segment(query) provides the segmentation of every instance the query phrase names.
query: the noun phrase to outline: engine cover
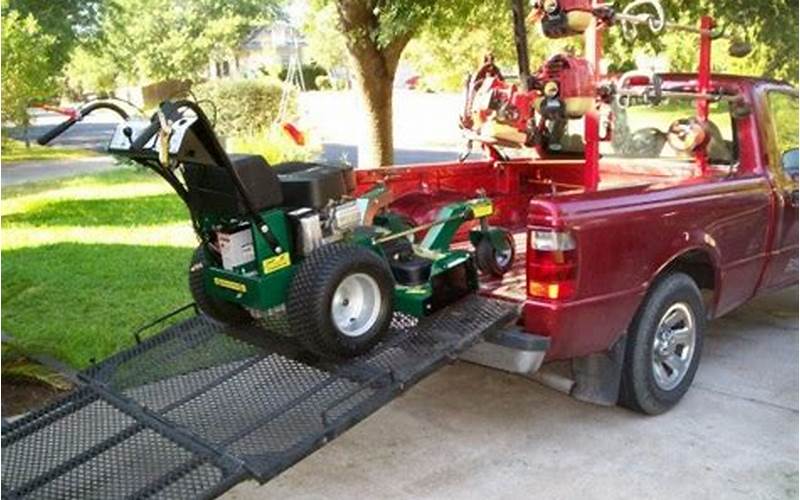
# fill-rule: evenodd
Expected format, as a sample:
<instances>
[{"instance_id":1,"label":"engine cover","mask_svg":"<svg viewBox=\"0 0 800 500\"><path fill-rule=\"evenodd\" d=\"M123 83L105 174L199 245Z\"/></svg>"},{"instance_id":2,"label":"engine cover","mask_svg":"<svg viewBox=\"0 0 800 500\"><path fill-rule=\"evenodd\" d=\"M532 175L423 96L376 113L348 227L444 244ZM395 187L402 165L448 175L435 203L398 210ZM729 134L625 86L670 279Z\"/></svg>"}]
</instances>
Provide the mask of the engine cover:
<instances>
[{"instance_id":1,"label":"engine cover","mask_svg":"<svg viewBox=\"0 0 800 500\"><path fill-rule=\"evenodd\" d=\"M354 174L352 167L315 164L302 164L300 168L289 168L275 167L279 177L285 205L292 207L308 207L320 210L332 201L337 201L354 189Z\"/></svg>"}]
</instances>

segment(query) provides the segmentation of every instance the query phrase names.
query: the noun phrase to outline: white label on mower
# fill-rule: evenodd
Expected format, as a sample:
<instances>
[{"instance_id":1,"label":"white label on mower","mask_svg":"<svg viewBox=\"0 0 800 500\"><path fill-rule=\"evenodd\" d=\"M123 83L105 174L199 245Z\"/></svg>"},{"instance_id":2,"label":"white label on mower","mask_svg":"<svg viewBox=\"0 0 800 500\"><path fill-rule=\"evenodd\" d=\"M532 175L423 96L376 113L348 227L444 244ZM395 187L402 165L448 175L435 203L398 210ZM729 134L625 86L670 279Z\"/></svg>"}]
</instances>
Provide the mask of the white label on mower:
<instances>
[{"instance_id":1,"label":"white label on mower","mask_svg":"<svg viewBox=\"0 0 800 500\"><path fill-rule=\"evenodd\" d=\"M218 233L218 238L222 259L223 269L230 270L248 263L254 261L255 257L253 241L251 230L249 228L233 233Z\"/></svg>"}]
</instances>

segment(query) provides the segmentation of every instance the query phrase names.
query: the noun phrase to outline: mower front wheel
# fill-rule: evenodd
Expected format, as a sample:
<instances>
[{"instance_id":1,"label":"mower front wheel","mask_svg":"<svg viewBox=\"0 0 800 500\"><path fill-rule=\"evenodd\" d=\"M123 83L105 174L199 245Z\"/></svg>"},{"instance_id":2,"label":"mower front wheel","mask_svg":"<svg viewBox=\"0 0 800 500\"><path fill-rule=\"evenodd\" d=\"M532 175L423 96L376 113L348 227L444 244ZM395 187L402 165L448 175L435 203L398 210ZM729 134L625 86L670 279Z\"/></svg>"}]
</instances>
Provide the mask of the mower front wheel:
<instances>
[{"instance_id":1,"label":"mower front wheel","mask_svg":"<svg viewBox=\"0 0 800 500\"><path fill-rule=\"evenodd\" d=\"M323 357L351 357L364 353L381 340L388 329L393 313L393 290L394 282L390 269L384 260L367 248L349 244L335 243L319 247L298 266L290 286L287 304L288 319L292 329L307 349Z\"/></svg>"},{"instance_id":2,"label":"mower front wheel","mask_svg":"<svg viewBox=\"0 0 800 500\"><path fill-rule=\"evenodd\" d=\"M204 270L209 265L208 258L201 244L193 254L189 270L189 287L193 298L200 311L217 322L237 326L245 325L250 323L254 320L249 313L239 305L222 300L209 295L205 287L204 278Z\"/></svg>"}]
</instances>

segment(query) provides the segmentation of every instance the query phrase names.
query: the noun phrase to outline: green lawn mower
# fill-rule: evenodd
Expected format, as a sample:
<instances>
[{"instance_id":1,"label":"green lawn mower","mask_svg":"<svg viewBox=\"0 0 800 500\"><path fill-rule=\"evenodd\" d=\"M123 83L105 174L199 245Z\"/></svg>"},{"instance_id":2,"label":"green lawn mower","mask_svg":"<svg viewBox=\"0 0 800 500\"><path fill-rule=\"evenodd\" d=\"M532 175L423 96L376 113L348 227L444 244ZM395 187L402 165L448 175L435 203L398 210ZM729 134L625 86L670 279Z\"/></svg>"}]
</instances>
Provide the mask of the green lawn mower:
<instances>
[{"instance_id":1,"label":"green lawn mower","mask_svg":"<svg viewBox=\"0 0 800 500\"><path fill-rule=\"evenodd\" d=\"M435 221L415 227L387 208L392 198L383 184L355 197L355 175L351 167L305 163L288 163L270 167L262 156L226 154L207 116L195 102L185 100L164 102L152 119L129 119L124 110L112 102L100 101L91 104L38 140L44 145L97 108L116 110L125 120L116 130L107 149L113 154L125 156L154 170L170 184L188 207L199 242L189 268L189 287L199 309L213 320L232 325L259 323L269 332L295 337L308 349L325 357L347 357L362 354L378 342L388 330L394 311L421 318L478 289L478 269L497 276L507 272L513 261L513 241L505 230L488 226L487 219L495 211L491 200L482 196L445 206ZM471 251L450 249L454 236L465 222L481 220L469 236L481 258L475 259ZM418 244L413 237L424 232Z\"/></svg>"}]
</instances>

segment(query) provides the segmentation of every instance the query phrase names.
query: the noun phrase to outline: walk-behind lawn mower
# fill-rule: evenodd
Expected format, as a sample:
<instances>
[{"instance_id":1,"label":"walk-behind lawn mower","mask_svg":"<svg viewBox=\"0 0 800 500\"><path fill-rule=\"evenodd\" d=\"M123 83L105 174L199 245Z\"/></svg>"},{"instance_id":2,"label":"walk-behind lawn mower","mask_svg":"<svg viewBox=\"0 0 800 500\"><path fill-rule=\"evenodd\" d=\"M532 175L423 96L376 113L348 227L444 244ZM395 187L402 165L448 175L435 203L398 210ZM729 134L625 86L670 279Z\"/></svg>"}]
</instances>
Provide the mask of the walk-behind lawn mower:
<instances>
[{"instance_id":1,"label":"walk-behind lawn mower","mask_svg":"<svg viewBox=\"0 0 800 500\"><path fill-rule=\"evenodd\" d=\"M127 157L155 171L171 185L188 207L199 242L189 269L189 287L199 309L214 320L235 326L255 322L272 334L294 336L308 349L321 356L346 357L363 353L378 342L387 331L394 311L421 318L478 289L478 271L502 277L514 260L513 240L505 230L488 226L487 219L494 211L492 201L478 192L475 198L443 207L436 221L415 227L386 208L391 200L388 190L380 184L360 196L354 196L355 176L351 167L297 162L271 166L259 155L228 155L221 145L205 112L190 100L164 102L151 120L131 118L114 102L98 101L89 105L38 140L44 145L94 110L104 108L118 112L126 121L117 128L107 149L110 153ZM453 239L466 223L471 225L469 237L475 251L450 249Z\"/></svg>"}]
</instances>

